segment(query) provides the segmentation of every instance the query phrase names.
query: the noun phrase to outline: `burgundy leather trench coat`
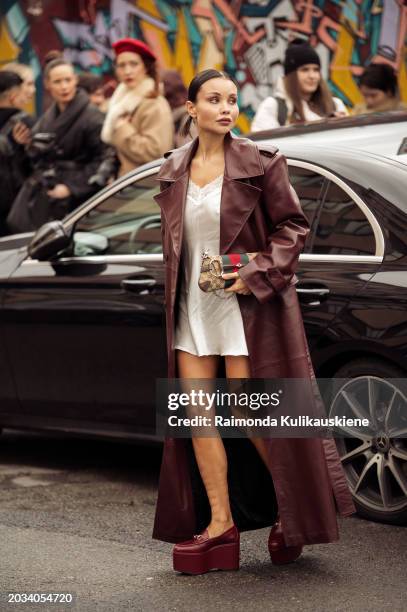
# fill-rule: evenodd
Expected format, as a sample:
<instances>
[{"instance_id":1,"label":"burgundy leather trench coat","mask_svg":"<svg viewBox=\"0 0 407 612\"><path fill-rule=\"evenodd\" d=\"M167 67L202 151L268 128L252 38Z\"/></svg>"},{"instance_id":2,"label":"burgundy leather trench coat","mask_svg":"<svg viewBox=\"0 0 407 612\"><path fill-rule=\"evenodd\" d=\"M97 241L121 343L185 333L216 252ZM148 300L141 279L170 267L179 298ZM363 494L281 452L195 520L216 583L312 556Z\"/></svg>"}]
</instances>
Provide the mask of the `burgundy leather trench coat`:
<instances>
[{"instance_id":1,"label":"burgundy leather trench coat","mask_svg":"<svg viewBox=\"0 0 407 612\"><path fill-rule=\"evenodd\" d=\"M309 228L296 195L289 182L285 157L275 148L260 149L253 141L228 134L225 138L225 169L220 212L220 254L259 251L258 255L239 272L253 293L248 296L237 294L245 332L252 378L315 378L306 340L300 308L295 287L295 271ZM232 513L236 526L242 531L264 527L273 524L279 512L287 545L324 543L338 540L337 513L344 516L352 514L355 510L333 439L309 438L281 438L267 439L271 465L270 474L248 438L236 439L223 438L228 459L228 482ZM188 539L205 528L210 520L210 508L193 452L191 440L167 437L165 441L161 468L153 538L173 543ZM182 253L183 218L189 175L189 166L198 145L198 138L182 147L168 153L158 175L161 191L155 198L161 209L163 250L166 270L166 310L168 365L168 378L178 377L174 350L171 349L176 321ZM304 414L307 414L307 402L314 402L315 396L304 397Z\"/></svg>"}]
</instances>

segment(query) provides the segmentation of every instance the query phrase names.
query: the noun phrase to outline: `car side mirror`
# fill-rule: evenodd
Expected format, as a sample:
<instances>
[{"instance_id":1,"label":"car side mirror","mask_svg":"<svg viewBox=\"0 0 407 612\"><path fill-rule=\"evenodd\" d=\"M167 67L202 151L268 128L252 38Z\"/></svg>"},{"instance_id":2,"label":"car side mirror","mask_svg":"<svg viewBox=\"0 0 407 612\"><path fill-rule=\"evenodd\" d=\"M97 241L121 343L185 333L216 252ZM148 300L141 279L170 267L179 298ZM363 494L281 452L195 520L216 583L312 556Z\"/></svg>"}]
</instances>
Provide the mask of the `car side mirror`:
<instances>
[{"instance_id":1,"label":"car side mirror","mask_svg":"<svg viewBox=\"0 0 407 612\"><path fill-rule=\"evenodd\" d=\"M55 220L46 223L38 229L28 246L28 253L31 258L41 260L39 261L46 260L55 255L60 251L66 248L71 243L71 236L69 231L64 226L62 222L63 221Z\"/></svg>"}]
</instances>

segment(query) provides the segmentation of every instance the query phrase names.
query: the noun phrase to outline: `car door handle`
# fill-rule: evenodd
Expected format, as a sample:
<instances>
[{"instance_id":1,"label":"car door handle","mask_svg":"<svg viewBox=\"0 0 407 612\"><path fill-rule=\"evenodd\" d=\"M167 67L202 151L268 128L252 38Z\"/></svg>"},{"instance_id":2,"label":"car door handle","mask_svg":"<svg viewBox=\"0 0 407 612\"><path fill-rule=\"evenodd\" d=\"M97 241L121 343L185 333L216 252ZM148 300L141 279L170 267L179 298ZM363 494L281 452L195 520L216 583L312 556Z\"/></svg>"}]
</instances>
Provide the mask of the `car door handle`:
<instances>
[{"instance_id":1,"label":"car door handle","mask_svg":"<svg viewBox=\"0 0 407 612\"><path fill-rule=\"evenodd\" d=\"M153 278L139 278L135 279L125 279L121 281L121 286L124 290L135 293L139 293L146 290L150 289L156 285L156 280Z\"/></svg>"},{"instance_id":2,"label":"car door handle","mask_svg":"<svg viewBox=\"0 0 407 612\"><path fill-rule=\"evenodd\" d=\"M298 284L296 288L300 302L305 306L311 307L320 306L322 301L324 301L328 296L330 292L329 288L322 286L308 287L298 286Z\"/></svg>"},{"instance_id":3,"label":"car door handle","mask_svg":"<svg viewBox=\"0 0 407 612\"><path fill-rule=\"evenodd\" d=\"M308 295L317 295L321 296L328 295L331 291L327 288L309 288L297 287L297 292L301 294Z\"/></svg>"}]
</instances>

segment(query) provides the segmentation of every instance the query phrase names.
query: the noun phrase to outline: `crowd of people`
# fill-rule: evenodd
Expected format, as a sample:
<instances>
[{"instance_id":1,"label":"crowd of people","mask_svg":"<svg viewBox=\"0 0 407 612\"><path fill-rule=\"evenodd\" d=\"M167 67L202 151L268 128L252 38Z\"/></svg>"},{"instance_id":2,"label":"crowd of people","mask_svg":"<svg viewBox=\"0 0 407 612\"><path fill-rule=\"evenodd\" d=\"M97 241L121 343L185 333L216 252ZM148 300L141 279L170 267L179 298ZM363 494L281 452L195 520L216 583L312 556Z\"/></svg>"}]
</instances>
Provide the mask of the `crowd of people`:
<instances>
[{"instance_id":1,"label":"crowd of people","mask_svg":"<svg viewBox=\"0 0 407 612\"><path fill-rule=\"evenodd\" d=\"M36 120L30 112L35 94L34 76L31 67L16 63L6 64L0 71L0 160L2 171L0 175L0 235L35 230L47 220L62 218L100 188L116 178L145 163L160 157L169 149L180 146L196 135L194 123L185 130L187 91L179 73L173 69L159 72L156 55L144 42L126 37L113 44L115 75L118 83L109 99L106 95L106 85L100 76L89 73L77 75L73 65L58 52L50 52L44 61L43 71L44 89L49 104L44 114ZM295 40L287 47L284 64L284 76L277 83L273 93L259 104L251 126L253 132L292 124L348 115L348 110L341 100L333 96L321 74L321 61L315 50L304 40ZM367 67L360 79L360 89L365 102L353 108L352 114L407 108L399 99L396 74L389 65L374 64Z\"/></svg>"},{"instance_id":2,"label":"crowd of people","mask_svg":"<svg viewBox=\"0 0 407 612\"><path fill-rule=\"evenodd\" d=\"M287 47L284 64L284 77L279 79L276 85L273 96L269 96L261 102L254 117L251 127L252 132L265 130L293 124L320 120L331 117L342 117L348 115L348 111L342 100L332 95L328 86L321 74L321 64L319 56L309 43L297 38ZM400 101L398 93L397 75L391 66L387 64L372 64L366 67L360 78L360 90L365 103L356 105L351 111L353 115L376 112L407 109L407 105Z\"/></svg>"}]
</instances>

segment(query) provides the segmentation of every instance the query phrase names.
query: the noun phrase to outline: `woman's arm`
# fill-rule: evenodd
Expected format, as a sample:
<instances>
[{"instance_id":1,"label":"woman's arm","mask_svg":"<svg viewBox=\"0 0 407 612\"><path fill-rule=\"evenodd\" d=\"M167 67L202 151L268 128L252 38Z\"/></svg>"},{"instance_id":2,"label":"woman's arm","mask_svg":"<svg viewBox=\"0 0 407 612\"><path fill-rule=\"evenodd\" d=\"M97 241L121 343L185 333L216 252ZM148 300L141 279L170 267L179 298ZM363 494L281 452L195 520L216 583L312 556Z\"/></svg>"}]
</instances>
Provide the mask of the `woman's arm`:
<instances>
[{"instance_id":1,"label":"woman's arm","mask_svg":"<svg viewBox=\"0 0 407 612\"><path fill-rule=\"evenodd\" d=\"M345 116L349 115L349 113L345 105L341 99L333 96L333 100L335 105L335 113L337 113L339 117L340 116Z\"/></svg>"},{"instance_id":2,"label":"woman's arm","mask_svg":"<svg viewBox=\"0 0 407 612\"><path fill-rule=\"evenodd\" d=\"M267 247L262 251L250 262L239 271L239 275L261 303L267 302L280 291L288 286L295 273L299 256L304 246L309 229L309 224L302 210L297 196L289 181L286 159L281 153L277 153L270 161L265 170L262 196L266 214L272 227L271 231L267 239Z\"/></svg>"}]
</instances>

